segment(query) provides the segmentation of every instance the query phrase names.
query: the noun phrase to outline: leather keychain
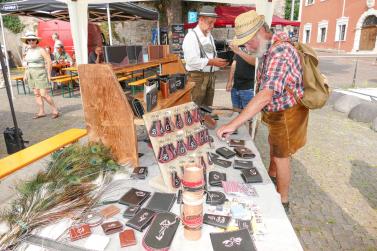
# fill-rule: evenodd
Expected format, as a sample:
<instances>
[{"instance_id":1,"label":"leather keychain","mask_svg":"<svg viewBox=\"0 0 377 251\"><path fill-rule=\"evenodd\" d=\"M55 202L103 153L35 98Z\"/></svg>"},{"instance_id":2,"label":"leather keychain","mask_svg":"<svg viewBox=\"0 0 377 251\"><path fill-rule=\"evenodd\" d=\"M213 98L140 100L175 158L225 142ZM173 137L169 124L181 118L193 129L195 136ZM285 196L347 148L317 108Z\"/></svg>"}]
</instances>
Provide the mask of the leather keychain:
<instances>
[{"instance_id":1,"label":"leather keychain","mask_svg":"<svg viewBox=\"0 0 377 251\"><path fill-rule=\"evenodd\" d=\"M183 140L184 139L178 139L177 144L177 155L180 156L185 156L187 153L187 149L185 144Z\"/></svg>"},{"instance_id":2,"label":"leather keychain","mask_svg":"<svg viewBox=\"0 0 377 251\"><path fill-rule=\"evenodd\" d=\"M190 110L186 110L184 113L185 121L186 126L190 126L194 123Z\"/></svg>"},{"instance_id":3,"label":"leather keychain","mask_svg":"<svg viewBox=\"0 0 377 251\"><path fill-rule=\"evenodd\" d=\"M164 136L165 132L164 128L160 119L158 120L157 120L156 124L157 132L157 136L162 137L160 136Z\"/></svg>"},{"instance_id":4,"label":"leather keychain","mask_svg":"<svg viewBox=\"0 0 377 251\"><path fill-rule=\"evenodd\" d=\"M161 163L167 163L171 160L171 156L169 156L168 150L166 145L161 145L163 146L160 146L158 157L158 161Z\"/></svg>"},{"instance_id":5,"label":"leather keychain","mask_svg":"<svg viewBox=\"0 0 377 251\"><path fill-rule=\"evenodd\" d=\"M173 123L171 121L170 117L168 116L164 118L165 126L164 128L166 133L170 133L173 132Z\"/></svg>"},{"instance_id":6,"label":"leather keychain","mask_svg":"<svg viewBox=\"0 0 377 251\"><path fill-rule=\"evenodd\" d=\"M191 151L195 150L196 148L197 150L198 145L193 136L194 135L189 134L191 135L187 136L187 149Z\"/></svg>"},{"instance_id":7,"label":"leather keychain","mask_svg":"<svg viewBox=\"0 0 377 251\"><path fill-rule=\"evenodd\" d=\"M152 123L152 125L149 131L149 135L152 137L156 137L158 136L157 125L157 121L154 120Z\"/></svg>"},{"instance_id":8,"label":"leather keychain","mask_svg":"<svg viewBox=\"0 0 377 251\"><path fill-rule=\"evenodd\" d=\"M184 127L184 123L182 117L180 113L177 113L175 116L175 125L177 129L182 129Z\"/></svg>"}]
</instances>

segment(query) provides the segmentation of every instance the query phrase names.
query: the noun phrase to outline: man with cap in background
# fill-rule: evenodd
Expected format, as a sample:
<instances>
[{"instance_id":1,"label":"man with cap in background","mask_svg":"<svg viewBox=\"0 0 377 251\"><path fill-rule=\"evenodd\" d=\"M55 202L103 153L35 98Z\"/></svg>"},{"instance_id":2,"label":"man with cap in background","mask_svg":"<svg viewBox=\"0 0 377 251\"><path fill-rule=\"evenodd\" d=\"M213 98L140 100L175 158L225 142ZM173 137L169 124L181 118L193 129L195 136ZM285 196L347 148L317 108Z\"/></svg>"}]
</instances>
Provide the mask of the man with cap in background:
<instances>
[{"instance_id":1,"label":"man with cap in background","mask_svg":"<svg viewBox=\"0 0 377 251\"><path fill-rule=\"evenodd\" d=\"M194 88L193 88L191 93L193 101L198 105L212 106L214 97L215 73L218 69L218 67L225 67L227 63L226 59L217 58L215 43L213 38L210 32L213 30L217 15L215 12L213 7L208 6L204 6L199 13L199 18L198 25L185 36L182 47L186 64L186 69L188 72L188 81L196 83Z\"/></svg>"},{"instance_id":2,"label":"man with cap in background","mask_svg":"<svg viewBox=\"0 0 377 251\"><path fill-rule=\"evenodd\" d=\"M289 41L287 34L280 32L273 34L264 20L264 16L259 15L254 11L249 11L238 16L235 21L235 26L236 36L232 43L236 45L245 45L246 49L250 51L255 51L259 61L257 76L257 93L240 115L230 122L217 130L217 136L221 138L228 137L230 134L260 111L262 111L262 121L266 123L268 127L269 133L268 141L270 146L270 163L268 172L272 180L277 186L277 190L281 197L281 201L286 211L289 211L288 193L291 179L290 166L290 157L299 149L305 145L309 112L307 108L299 103L296 99L302 99L304 91L302 77L302 68L299 56L297 51Z\"/></svg>"}]
</instances>

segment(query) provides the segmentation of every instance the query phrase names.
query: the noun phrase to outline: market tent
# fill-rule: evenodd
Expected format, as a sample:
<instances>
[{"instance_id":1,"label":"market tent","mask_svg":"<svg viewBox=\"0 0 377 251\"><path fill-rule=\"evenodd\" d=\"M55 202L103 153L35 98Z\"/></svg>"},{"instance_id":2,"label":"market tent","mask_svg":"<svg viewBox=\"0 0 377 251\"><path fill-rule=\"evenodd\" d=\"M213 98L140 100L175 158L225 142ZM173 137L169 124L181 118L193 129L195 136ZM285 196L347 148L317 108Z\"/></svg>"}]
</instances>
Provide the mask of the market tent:
<instances>
[{"instance_id":1,"label":"market tent","mask_svg":"<svg viewBox=\"0 0 377 251\"><path fill-rule=\"evenodd\" d=\"M215 25L215 27L219 28L224 27L234 27L234 22L236 17L241 14L250 10L255 10L256 8L255 7L237 6L216 6L215 10L219 17L217 19ZM290 21L279 17L273 14L271 26L281 25L284 26L290 25L293 26L300 26L300 22ZM189 29L195 27L197 23L185 23L185 29Z\"/></svg>"}]
</instances>

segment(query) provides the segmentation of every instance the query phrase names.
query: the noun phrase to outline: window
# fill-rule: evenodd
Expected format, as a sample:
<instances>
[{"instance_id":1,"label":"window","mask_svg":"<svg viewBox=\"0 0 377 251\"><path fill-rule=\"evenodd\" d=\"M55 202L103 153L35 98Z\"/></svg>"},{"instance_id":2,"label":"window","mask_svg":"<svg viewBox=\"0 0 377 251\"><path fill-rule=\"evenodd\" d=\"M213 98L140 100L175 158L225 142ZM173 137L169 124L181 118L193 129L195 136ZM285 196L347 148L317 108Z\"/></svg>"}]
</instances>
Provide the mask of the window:
<instances>
[{"instance_id":1,"label":"window","mask_svg":"<svg viewBox=\"0 0 377 251\"><path fill-rule=\"evenodd\" d=\"M325 43L327 39L328 23L328 21L326 20L324 20L318 23L317 38L317 43Z\"/></svg>"},{"instance_id":2,"label":"window","mask_svg":"<svg viewBox=\"0 0 377 251\"><path fill-rule=\"evenodd\" d=\"M312 5L315 3L314 0L306 0L305 6Z\"/></svg>"},{"instance_id":3,"label":"window","mask_svg":"<svg viewBox=\"0 0 377 251\"><path fill-rule=\"evenodd\" d=\"M348 17L342 17L338 19L337 20L336 26L335 41L345 41L346 39L348 23Z\"/></svg>"},{"instance_id":4,"label":"window","mask_svg":"<svg viewBox=\"0 0 377 251\"><path fill-rule=\"evenodd\" d=\"M304 27L303 38L302 42L305 43L310 43L311 30L312 26L309 22L308 24L305 24Z\"/></svg>"},{"instance_id":5,"label":"window","mask_svg":"<svg viewBox=\"0 0 377 251\"><path fill-rule=\"evenodd\" d=\"M321 36L320 41L321 43L325 42L326 30L326 28L321 28L321 34L320 32Z\"/></svg>"}]
</instances>

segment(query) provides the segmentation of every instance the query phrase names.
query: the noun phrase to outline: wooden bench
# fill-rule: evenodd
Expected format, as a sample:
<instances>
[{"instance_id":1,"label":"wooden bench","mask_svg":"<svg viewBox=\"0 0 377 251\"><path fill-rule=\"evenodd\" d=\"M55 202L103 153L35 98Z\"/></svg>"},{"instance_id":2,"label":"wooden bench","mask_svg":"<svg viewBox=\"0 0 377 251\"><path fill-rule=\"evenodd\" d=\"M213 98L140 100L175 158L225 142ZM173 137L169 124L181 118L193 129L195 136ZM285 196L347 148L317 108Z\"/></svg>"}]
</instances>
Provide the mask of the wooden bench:
<instances>
[{"instance_id":1,"label":"wooden bench","mask_svg":"<svg viewBox=\"0 0 377 251\"><path fill-rule=\"evenodd\" d=\"M143 76L143 73L134 73L136 74L131 74L124 76L119 77L118 80L119 81L126 81L131 79L136 78Z\"/></svg>"},{"instance_id":2,"label":"wooden bench","mask_svg":"<svg viewBox=\"0 0 377 251\"><path fill-rule=\"evenodd\" d=\"M86 135L88 130L82 129L73 128L58 134L45 140L35 144L20 151L6 157L0 160L0 179L5 177L10 174L32 163L67 145L75 142Z\"/></svg>"},{"instance_id":3,"label":"wooden bench","mask_svg":"<svg viewBox=\"0 0 377 251\"><path fill-rule=\"evenodd\" d=\"M79 79L79 76L63 75L61 76L59 76L52 78L51 77L51 81L62 84L62 96L65 97L65 94L68 93L70 99L74 94L73 84L73 80ZM53 88L51 85L51 95L53 95Z\"/></svg>"},{"instance_id":4,"label":"wooden bench","mask_svg":"<svg viewBox=\"0 0 377 251\"><path fill-rule=\"evenodd\" d=\"M139 86L143 86L148 80L149 79L156 78L157 76L158 75L155 75L145 78L132 82L128 83L128 86L131 86L131 93L134 94L135 94L135 87Z\"/></svg>"},{"instance_id":5,"label":"wooden bench","mask_svg":"<svg viewBox=\"0 0 377 251\"><path fill-rule=\"evenodd\" d=\"M12 80L16 81L17 93L20 94L19 89L19 85L21 84L23 88L24 95L27 95L26 90L27 87L29 95L31 93L30 90L29 86L25 85L24 80L24 76L22 75L18 75L20 76L15 76L11 77L11 81Z\"/></svg>"}]
</instances>

